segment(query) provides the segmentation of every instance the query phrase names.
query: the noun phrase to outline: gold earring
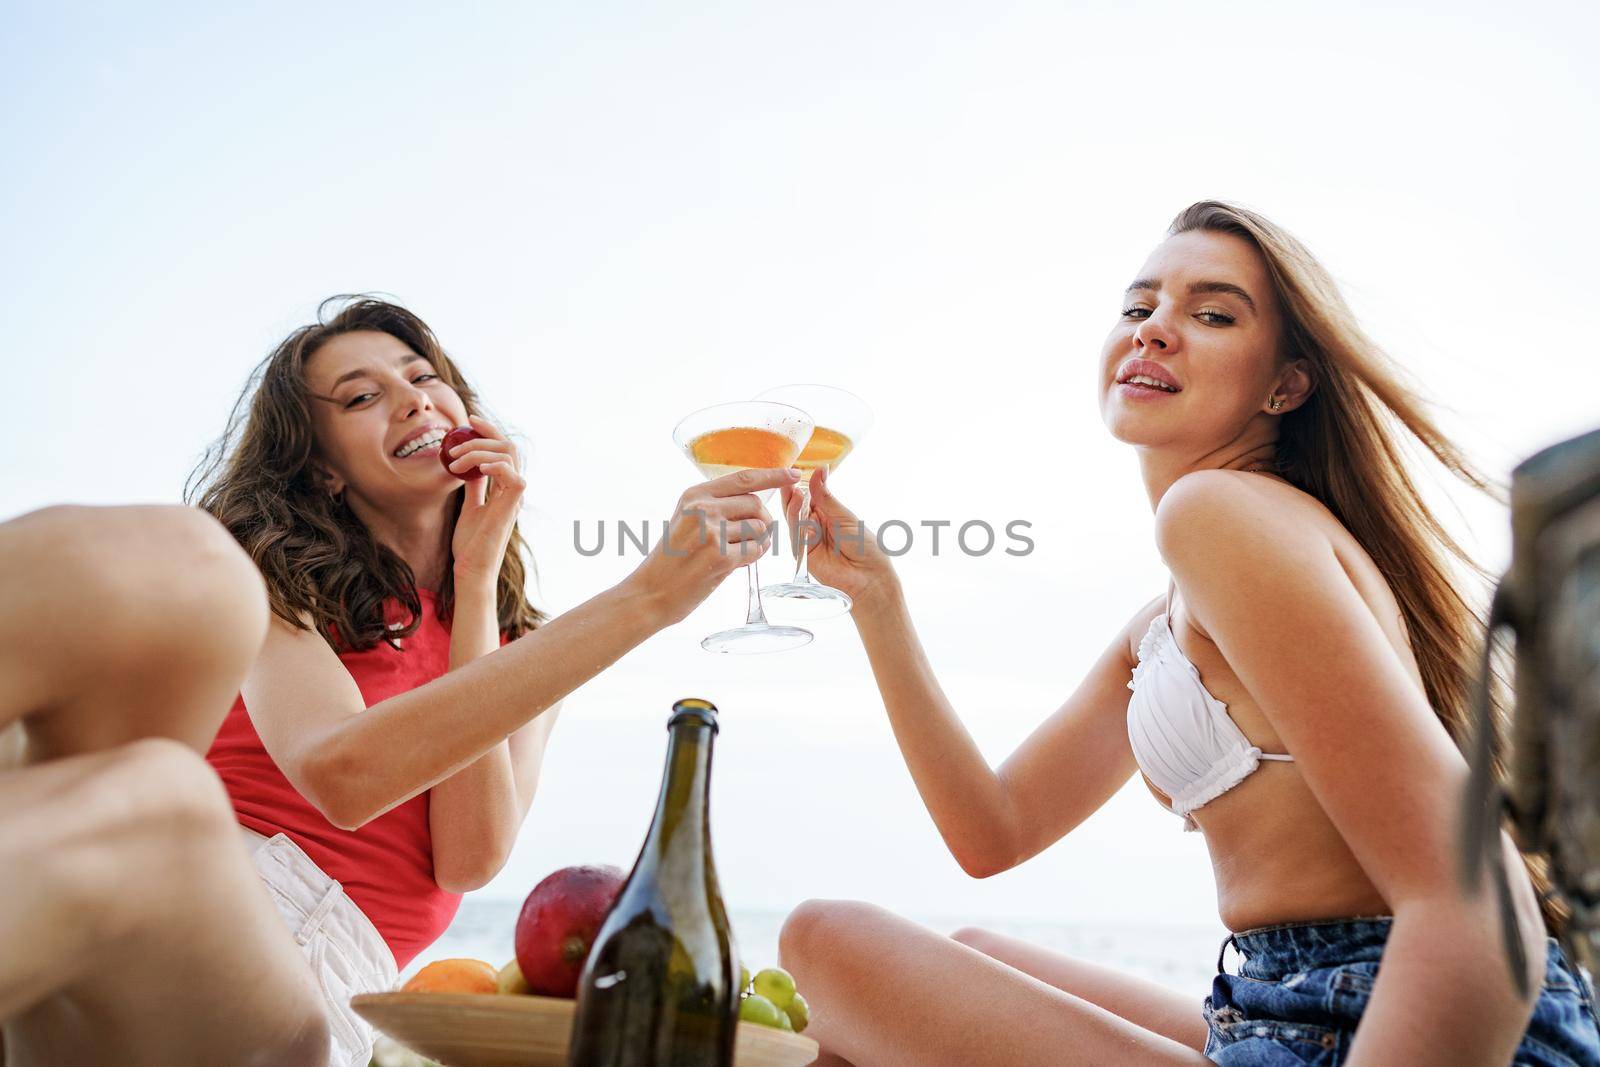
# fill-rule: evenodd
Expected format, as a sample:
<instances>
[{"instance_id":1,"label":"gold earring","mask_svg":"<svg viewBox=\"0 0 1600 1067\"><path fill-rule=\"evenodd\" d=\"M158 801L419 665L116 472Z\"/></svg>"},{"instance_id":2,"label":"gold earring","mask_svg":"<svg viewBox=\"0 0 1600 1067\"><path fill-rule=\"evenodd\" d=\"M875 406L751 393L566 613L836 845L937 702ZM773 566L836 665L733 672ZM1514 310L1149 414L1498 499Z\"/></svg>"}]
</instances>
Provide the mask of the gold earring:
<instances>
[{"instance_id":1,"label":"gold earring","mask_svg":"<svg viewBox=\"0 0 1600 1067\"><path fill-rule=\"evenodd\" d=\"M1276 396L1269 397L1268 405L1270 410L1276 412L1282 407L1283 401Z\"/></svg>"}]
</instances>

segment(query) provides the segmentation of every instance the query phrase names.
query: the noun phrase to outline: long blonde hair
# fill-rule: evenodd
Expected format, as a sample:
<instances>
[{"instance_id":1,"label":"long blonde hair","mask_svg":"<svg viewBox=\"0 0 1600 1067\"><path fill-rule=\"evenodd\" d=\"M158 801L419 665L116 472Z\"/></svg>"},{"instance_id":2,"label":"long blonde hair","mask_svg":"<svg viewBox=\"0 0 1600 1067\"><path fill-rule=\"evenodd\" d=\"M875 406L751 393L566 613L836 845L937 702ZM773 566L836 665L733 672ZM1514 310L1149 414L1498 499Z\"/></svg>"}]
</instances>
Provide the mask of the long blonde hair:
<instances>
[{"instance_id":1,"label":"long blonde hair","mask_svg":"<svg viewBox=\"0 0 1600 1067\"><path fill-rule=\"evenodd\" d=\"M1197 231L1226 234L1248 241L1263 257L1285 318L1282 358L1306 360L1317 384L1304 404L1282 416L1272 471L1322 502L1373 558L1397 600L1430 705L1458 746L1464 748L1471 732L1471 695L1482 646L1485 608L1464 597L1460 580L1463 572L1487 591L1489 575L1447 530L1426 503L1407 464L1406 446L1416 443L1450 473L1476 490L1500 496L1499 490L1442 431L1392 359L1362 331L1330 274L1293 235L1255 212L1225 201L1207 200L1190 205L1173 220L1168 235ZM1558 929L1563 917L1548 895L1548 881L1537 863L1529 868L1544 901L1546 925ZM1503 700L1493 707L1496 729L1506 715Z\"/></svg>"}]
</instances>

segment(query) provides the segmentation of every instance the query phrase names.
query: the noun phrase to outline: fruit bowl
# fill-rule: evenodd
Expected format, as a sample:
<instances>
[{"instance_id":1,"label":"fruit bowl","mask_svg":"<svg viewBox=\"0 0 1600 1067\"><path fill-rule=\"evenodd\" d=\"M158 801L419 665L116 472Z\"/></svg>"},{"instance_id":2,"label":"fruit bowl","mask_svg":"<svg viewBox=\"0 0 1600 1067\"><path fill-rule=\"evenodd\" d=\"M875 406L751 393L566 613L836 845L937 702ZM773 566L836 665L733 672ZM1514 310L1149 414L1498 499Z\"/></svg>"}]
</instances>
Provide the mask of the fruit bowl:
<instances>
[{"instance_id":1,"label":"fruit bowl","mask_svg":"<svg viewBox=\"0 0 1600 1067\"><path fill-rule=\"evenodd\" d=\"M527 995L395 992L355 996L351 1006L373 1026L410 1049L449 1067L565 1067L575 1004L573 1000ZM819 1046L810 1038L742 1021L738 1026L735 1056L736 1067L803 1067L817 1059Z\"/></svg>"}]
</instances>

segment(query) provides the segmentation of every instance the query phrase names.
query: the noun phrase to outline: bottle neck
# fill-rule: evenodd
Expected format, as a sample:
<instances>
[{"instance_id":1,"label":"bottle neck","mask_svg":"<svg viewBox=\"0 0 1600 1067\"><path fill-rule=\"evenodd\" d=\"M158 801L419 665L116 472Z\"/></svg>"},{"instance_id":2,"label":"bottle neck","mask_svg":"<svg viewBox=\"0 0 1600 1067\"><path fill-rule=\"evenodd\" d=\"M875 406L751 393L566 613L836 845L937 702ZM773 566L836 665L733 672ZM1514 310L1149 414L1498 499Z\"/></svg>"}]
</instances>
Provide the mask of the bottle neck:
<instances>
[{"instance_id":1,"label":"bottle neck","mask_svg":"<svg viewBox=\"0 0 1600 1067\"><path fill-rule=\"evenodd\" d=\"M702 721L688 720L676 724L671 728L661 791L644 850L645 854L661 857L688 847L698 851L708 844L709 794L710 766L715 729Z\"/></svg>"}]
</instances>

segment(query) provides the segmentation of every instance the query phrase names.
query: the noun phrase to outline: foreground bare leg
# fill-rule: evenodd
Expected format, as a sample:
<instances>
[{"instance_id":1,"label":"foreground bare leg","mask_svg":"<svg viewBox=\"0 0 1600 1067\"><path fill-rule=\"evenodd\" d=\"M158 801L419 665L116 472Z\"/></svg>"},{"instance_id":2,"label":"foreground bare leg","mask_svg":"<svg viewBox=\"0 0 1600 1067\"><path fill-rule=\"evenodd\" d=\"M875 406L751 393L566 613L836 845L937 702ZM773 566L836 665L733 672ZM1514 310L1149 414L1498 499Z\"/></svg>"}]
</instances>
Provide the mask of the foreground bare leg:
<instances>
[{"instance_id":1,"label":"foreground bare leg","mask_svg":"<svg viewBox=\"0 0 1600 1067\"><path fill-rule=\"evenodd\" d=\"M313 978L253 871L220 784L201 758L262 640L267 619L260 580L250 563L212 519L183 508L59 509L42 511L0 526L0 729L10 770L0 768L0 1007L8 1067L42 1064L324 1064L330 1039Z\"/></svg>"},{"instance_id":2,"label":"foreground bare leg","mask_svg":"<svg viewBox=\"0 0 1600 1067\"><path fill-rule=\"evenodd\" d=\"M1022 940L978 928L966 928L953 933L952 938L1055 987L1082 998L1135 1023L1195 1049L1203 1049L1209 1032L1202 1014L1202 994L1189 996L1160 984L1106 967L1060 954Z\"/></svg>"},{"instance_id":3,"label":"foreground bare leg","mask_svg":"<svg viewBox=\"0 0 1600 1067\"><path fill-rule=\"evenodd\" d=\"M1083 998L1054 987L978 951L871 905L852 902L812 901L802 905L788 918L779 941L782 964L794 974L812 1006L811 1034L830 1053L860 1067L969 1067L974 1064L1005 1064L1020 1067L1098 1067L1108 1064L1202 1067L1208 1062L1196 1048L1140 1025Z\"/></svg>"},{"instance_id":4,"label":"foreground bare leg","mask_svg":"<svg viewBox=\"0 0 1600 1067\"><path fill-rule=\"evenodd\" d=\"M14 872L0 900L0 1001L9 1067L64 1064L173 1065L321 1065L329 1050L329 1035L314 980L244 855L231 808L214 774L199 756L171 740L143 740L107 752L62 759L0 777L0 870Z\"/></svg>"}]
</instances>

